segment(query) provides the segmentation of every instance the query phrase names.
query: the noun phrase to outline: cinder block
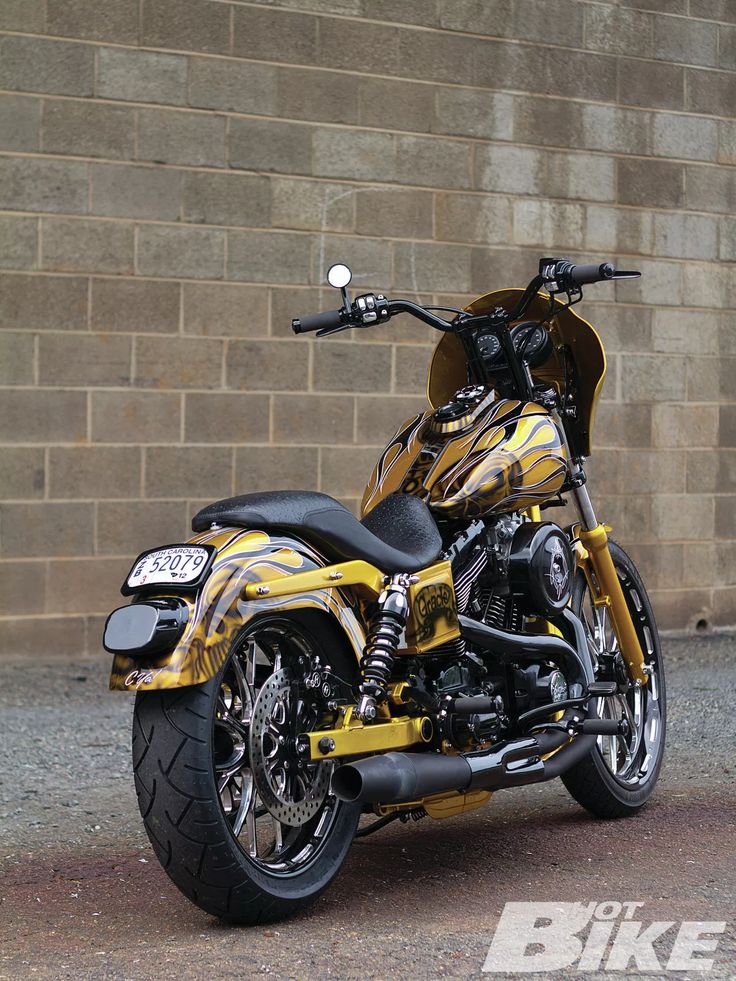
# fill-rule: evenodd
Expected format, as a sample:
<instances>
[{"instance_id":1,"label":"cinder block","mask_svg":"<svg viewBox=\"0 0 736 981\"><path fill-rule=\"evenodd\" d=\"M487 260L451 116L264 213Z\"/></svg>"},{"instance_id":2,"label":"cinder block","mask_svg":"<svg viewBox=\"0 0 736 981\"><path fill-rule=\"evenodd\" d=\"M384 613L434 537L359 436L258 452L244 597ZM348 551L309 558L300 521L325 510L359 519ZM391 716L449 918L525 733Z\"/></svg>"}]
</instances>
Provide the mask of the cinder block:
<instances>
[{"instance_id":1,"label":"cinder block","mask_svg":"<svg viewBox=\"0 0 736 981\"><path fill-rule=\"evenodd\" d=\"M411 77L432 77L414 70L419 58L418 54L408 55L403 65L399 53L399 36L404 33L414 37L416 32L403 31L394 25L382 25L364 22L358 23L345 20L325 17L319 19L317 30L318 43L317 50L317 62L323 65L327 64L336 69L379 75L407 74ZM309 63L295 58L300 63ZM418 38L417 45L423 43Z\"/></svg>"},{"instance_id":2,"label":"cinder block","mask_svg":"<svg viewBox=\"0 0 736 981\"><path fill-rule=\"evenodd\" d=\"M736 447L736 406L732 405L720 405L719 410L718 437L718 446L723 447Z\"/></svg>"},{"instance_id":3,"label":"cinder block","mask_svg":"<svg viewBox=\"0 0 736 981\"><path fill-rule=\"evenodd\" d=\"M93 551L94 507L93 503L61 503L36 502L32 503L0 503L0 526L2 533L0 544L0 557L12 558L91 555Z\"/></svg>"},{"instance_id":4,"label":"cinder block","mask_svg":"<svg viewBox=\"0 0 736 981\"><path fill-rule=\"evenodd\" d=\"M615 102L617 85L617 59L579 51L572 51L566 47L544 49L545 61L545 86L537 91L545 91L554 96L604 102ZM576 4L580 14L580 5Z\"/></svg>"},{"instance_id":5,"label":"cinder block","mask_svg":"<svg viewBox=\"0 0 736 981\"><path fill-rule=\"evenodd\" d=\"M736 281L734 277L732 268L723 264L691 262L683 266L682 273L683 295L687 297L689 305L713 308L727 308L736 306Z\"/></svg>"},{"instance_id":6,"label":"cinder block","mask_svg":"<svg viewBox=\"0 0 736 981\"><path fill-rule=\"evenodd\" d=\"M686 358L660 355L655 356L635 355L626 358L626 367L622 378L623 398L626 403L634 402L671 401L684 400L686 396Z\"/></svg>"},{"instance_id":7,"label":"cinder block","mask_svg":"<svg viewBox=\"0 0 736 981\"><path fill-rule=\"evenodd\" d=\"M679 110L684 109L684 70L682 66L630 58L632 59L618 59L619 65L617 101L625 105L640 106L646 108L655 108Z\"/></svg>"},{"instance_id":8,"label":"cinder block","mask_svg":"<svg viewBox=\"0 0 736 981\"><path fill-rule=\"evenodd\" d=\"M86 447L52 447L49 452L49 497L56 499L83 499L138 497L141 489L141 450L137 447Z\"/></svg>"},{"instance_id":9,"label":"cinder block","mask_svg":"<svg viewBox=\"0 0 736 981\"><path fill-rule=\"evenodd\" d=\"M188 509L181 501L103 501L99 503L97 510L97 554L134 556L158 543L164 544L185 541L191 534Z\"/></svg>"},{"instance_id":10,"label":"cinder block","mask_svg":"<svg viewBox=\"0 0 736 981\"><path fill-rule=\"evenodd\" d=\"M692 447L699 448L717 445L718 436L718 407L714 405L688 405L657 405L653 407L653 440L655 446L683 448Z\"/></svg>"},{"instance_id":11,"label":"cinder block","mask_svg":"<svg viewBox=\"0 0 736 981\"><path fill-rule=\"evenodd\" d=\"M399 134L396 139L396 172L393 179L406 184L416 184L450 188L469 188L471 184L471 148L469 143Z\"/></svg>"},{"instance_id":12,"label":"cinder block","mask_svg":"<svg viewBox=\"0 0 736 981\"><path fill-rule=\"evenodd\" d=\"M175 339L154 335L137 337L136 342L135 384L141 388L171 389L211 389L220 388L222 381L223 341L179 337Z\"/></svg>"},{"instance_id":13,"label":"cinder block","mask_svg":"<svg viewBox=\"0 0 736 981\"><path fill-rule=\"evenodd\" d=\"M642 279L618 282L615 287L616 300L622 302L669 306L679 306L683 301L683 296L688 294L683 285L683 268L680 264L663 260L636 259L636 267L642 274Z\"/></svg>"},{"instance_id":14,"label":"cinder block","mask_svg":"<svg viewBox=\"0 0 736 981\"><path fill-rule=\"evenodd\" d=\"M565 147L574 147L583 145L583 129L582 104L559 99L517 96L514 101L514 141L536 145Z\"/></svg>"},{"instance_id":15,"label":"cinder block","mask_svg":"<svg viewBox=\"0 0 736 981\"><path fill-rule=\"evenodd\" d=\"M315 129L313 136L313 173L318 176L346 178L350 180L393 181L399 179L397 167L396 138L392 134L372 131L352 131L350 140L346 140L344 132L337 129ZM403 167L405 173L408 162L404 161Z\"/></svg>"},{"instance_id":16,"label":"cinder block","mask_svg":"<svg viewBox=\"0 0 736 981\"><path fill-rule=\"evenodd\" d=\"M120 587L131 566L128 559L97 559L93 560L58 560L49 562L46 596L46 612L52 614L92 613L107 611L121 604Z\"/></svg>"},{"instance_id":17,"label":"cinder block","mask_svg":"<svg viewBox=\"0 0 736 981\"><path fill-rule=\"evenodd\" d=\"M373 464L370 453L361 448L339 447L323 447L320 451L320 487L323 492L336 498L362 498Z\"/></svg>"},{"instance_id":18,"label":"cinder block","mask_svg":"<svg viewBox=\"0 0 736 981\"><path fill-rule=\"evenodd\" d=\"M720 68L730 71L736 70L736 28L724 25L720 25L718 29L719 38L718 45L718 64Z\"/></svg>"},{"instance_id":19,"label":"cinder block","mask_svg":"<svg viewBox=\"0 0 736 981\"><path fill-rule=\"evenodd\" d=\"M234 36L233 53L238 57L274 62L290 62L300 64L314 64L318 62L317 51L317 18L308 14L236 5L234 9Z\"/></svg>"},{"instance_id":20,"label":"cinder block","mask_svg":"<svg viewBox=\"0 0 736 981\"><path fill-rule=\"evenodd\" d=\"M6 274L0 276L0 328L36 330L85 329L87 320L87 278L73 277L33 276Z\"/></svg>"},{"instance_id":21,"label":"cinder block","mask_svg":"<svg viewBox=\"0 0 736 981\"><path fill-rule=\"evenodd\" d=\"M682 585L683 579L683 545L670 543L659 542L655 544L640 544L627 542L627 551L634 561L646 584L648 590L674 588Z\"/></svg>"},{"instance_id":22,"label":"cinder block","mask_svg":"<svg viewBox=\"0 0 736 981\"><path fill-rule=\"evenodd\" d=\"M654 18L654 57L664 61L709 66L716 66L718 62L718 30L715 24L688 18L661 16Z\"/></svg>"},{"instance_id":23,"label":"cinder block","mask_svg":"<svg viewBox=\"0 0 736 981\"><path fill-rule=\"evenodd\" d=\"M354 418L354 400L350 397L305 394L293 395L279 395L272 396L272 431L274 441L278 443L311 444L351 444L353 440Z\"/></svg>"},{"instance_id":24,"label":"cinder block","mask_svg":"<svg viewBox=\"0 0 736 981\"><path fill-rule=\"evenodd\" d=\"M4 30L26 32L42 32L45 27L46 6L44 0L5 0L0 10L0 29Z\"/></svg>"},{"instance_id":25,"label":"cinder block","mask_svg":"<svg viewBox=\"0 0 736 981\"><path fill-rule=\"evenodd\" d=\"M289 447L255 446L236 449L235 476L235 493L242 494L267 490L317 490L319 486L318 461L318 451L316 447Z\"/></svg>"},{"instance_id":26,"label":"cinder block","mask_svg":"<svg viewBox=\"0 0 736 981\"><path fill-rule=\"evenodd\" d=\"M707 115L723 113L726 107L733 106L736 101L736 75L732 72L720 72L711 70L691 69L687 68L686 73L686 90L687 96L686 109Z\"/></svg>"},{"instance_id":27,"label":"cinder block","mask_svg":"<svg viewBox=\"0 0 736 981\"><path fill-rule=\"evenodd\" d=\"M144 109L139 111L137 158L143 160L149 160L160 163L181 164L196 166L223 166L226 160L225 135L225 117L201 112L187 112L152 109Z\"/></svg>"},{"instance_id":28,"label":"cinder block","mask_svg":"<svg viewBox=\"0 0 736 981\"><path fill-rule=\"evenodd\" d=\"M729 217L721 217L719 224L720 228L719 241L719 258L726 260L732 260L736 259L736 219Z\"/></svg>"},{"instance_id":29,"label":"cinder block","mask_svg":"<svg viewBox=\"0 0 736 981\"><path fill-rule=\"evenodd\" d=\"M4 331L0 335L0 384L9 386L16 385L32 385L34 381L34 337L29 333L15 333Z\"/></svg>"},{"instance_id":30,"label":"cinder block","mask_svg":"<svg viewBox=\"0 0 736 981\"><path fill-rule=\"evenodd\" d=\"M406 79L397 80L365 76L359 79L358 102L358 119L361 125L365 126L404 131L428 132L431 128L434 113L435 93L439 90L430 85L414 83Z\"/></svg>"},{"instance_id":31,"label":"cinder block","mask_svg":"<svg viewBox=\"0 0 736 981\"><path fill-rule=\"evenodd\" d=\"M125 391L109 392L99 391L91 394L91 438L93 442L112 443L178 443L181 438L180 394ZM85 393L66 393L80 396L86 403Z\"/></svg>"},{"instance_id":32,"label":"cinder block","mask_svg":"<svg viewBox=\"0 0 736 981\"><path fill-rule=\"evenodd\" d=\"M358 233L407 238L433 238L433 195L429 191L409 189L405 187L361 187L355 190L356 214L356 225ZM446 235L439 236L447 239Z\"/></svg>"},{"instance_id":33,"label":"cinder block","mask_svg":"<svg viewBox=\"0 0 736 981\"><path fill-rule=\"evenodd\" d=\"M625 405L613 402L604 402L598 407L593 435L593 445L598 449L609 447L648 447L652 445L652 406L644 404Z\"/></svg>"},{"instance_id":34,"label":"cinder block","mask_svg":"<svg viewBox=\"0 0 736 981\"><path fill-rule=\"evenodd\" d=\"M513 133L513 96L505 93L491 93L485 90L462 88L438 87L436 91L434 112L430 122L428 118L423 129L431 125L432 132L496 140L511 140ZM418 127L406 127L413 129Z\"/></svg>"},{"instance_id":35,"label":"cinder block","mask_svg":"<svg viewBox=\"0 0 736 981\"><path fill-rule=\"evenodd\" d=\"M707 19L712 19L720 21L736 23L736 11L729 0L690 0L689 11L691 16Z\"/></svg>"},{"instance_id":36,"label":"cinder block","mask_svg":"<svg viewBox=\"0 0 736 981\"><path fill-rule=\"evenodd\" d=\"M89 103L66 100L44 100L42 141L44 151L55 153L129 160L133 156L134 146L135 112L130 108L99 103Z\"/></svg>"},{"instance_id":37,"label":"cinder block","mask_svg":"<svg viewBox=\"0 0 736 981\"><path fill-rule=\"evenodd\" d=\"M132 339L126 336L110 334L44 333L39 340L39 381L43 385L90 386L122 386L130 383Z\"/></svg>"},{"instance_id":38,"label":"cinder block","mask_svg":"<svg viewBox=\"0 0 736 981\"><path fill-rule=\"evenodd\" d=\"M371 345L369 357L361 347L350 342L329 342L321 341L314 346L313 361L313 385L316 390L327 391L363 392L388 392L391 388L392 355L390 345Z\"/></svg>"},{"instance_id":39,"label":"cinder block","mask_svg":"<svg viewBox=\"0 0 736 981\"><path fill-rule=\"evenodd\" d=\"M191 58L188 81L188 101L191 106L203 108L269 115L276 113L276 71L271 65L199 58Z\"/></svg>"},{"instance_id":40,"label":"cinder block","mask_svg":"<svg viewBox=\"0 0 736 981\"><path fill-rule=\"evenodd\" d=\"M720 537L727 538L736 538L736 495L724 495L716 497L716 512L715 523Z\"/></svg>"},{"instance_id":41,"label":"cinder block","mask_svg":"<svg viewBox=\"0 0 736 981\"><path fill-rule=\"evenodd\" d=\"M34 218L16 217L0 215L0 269L21 270L31 270L37 268L38 242L38 221Z\"/></svg>"},{"instance_id":42,"label":"cinder block","mask_svg":"<svg viewBox=\"0 0 736 981\"><path fill-rule=\"evenodd\" d=\"M96 94L104 98L138 102L186 105L187 58L181 55L113 48L101 48L98 53L98 70ZM92 94L86 92L78 94Z\"/></svg>"},{"instance_id":43,"label":"cinder block","mask_svg":"<svg viewBox=\"0 0 736 981\"><path fill-rule=\"evenodd\" d=\"M168 48L219 53L228 53L230 46L230 10L228 5L200 0L143 0L141 7L140 42L145 47Z\"/></svg>"},{"instance_id":44,"label":"cinder block","mask_svg":"<svg viewBox=\"0 0 736 981\"><path fill-rule=\"evenodd\" d=\"M719 354L719 327L720 319L718 314L701 311L675 310L655 310L653 314L652 333L652 351L687 354L698 356Z\"/></svg>"},{"instance_id":45,"label":"cinder block","mask_svg":"<svg viewBox=\"0 0 736 981\"><path fill-rule=\"evenodd\" d=\"M427 378L430 360L434 351L434 346L413 344L409 345L395 345L395 370L394 391L404 394L415 393L422 396L426 393Z\"/></svg>"},{"instance_id":46,"label":"cinder block","mask_svg":"<svg viewBox=\"0 0 736 981\"><path fill-rule=\"evenodd\" d=\"M416 396L377 396L361 395L356 398L357 417L356 422L356 441L367 446L384 446L402 423L424 410L424 405L418 404Z\"/></svg>"},{"instance_id":47,"label":"cinder block","mask_svg":"<svg viewBox=\"0 0 736 981\"><path fill-rule=\"evenodd\" d=\"M718 137L717 123L713 120L689 115L679 115L655 113L653 124L653 152L655 156L674 157L697 160L715 161L717 157Z\"/></svg>"},{"instance_id":48,"label":"cinder block","mask_svg":"<svg viewBox=\"0 0 736 981\"><path fill-rule=\"evenodd\" d=\"M0 616L18 616L32 614L44 613L46 586L46 563L13 561L0 563Z\"/></svg>"},{"instance_id":49,"label":"cinder block","mask_svg":"<svg viewBox=\"0 0 736 981\"><path fill-rule=\"evenodd\" d=\"M590 205L586 209L585 248L589 250L599 249L610 254L618 252L629 254L634 253L652 254L653 245L653 220L651 212L640 210L612 208Z\"/></svg>"},{"instance_id":50,"label":"cinder block","mask_svg":"<svg viewBox=\"0 0 736 981\"><path fill-rule=\"evenodd\" d=\"M406 242L395 242L393 246L395 278L395 286L416 292L442 290L469 291L471 287L471 251L467 246Z\"/></svg>"},{"instance_id":51,"label":"cinder block","mask_svg":"<svg viewBox=\"0 0 736 981\"><path fill-rule=\"evenodd\" d=\"M684 493L686 489L685 479L686 471L684 451L674 449L658 450L647 448L646 450L626 449L619 455L619 467L621 475L621 493L626 494L665 494Z\"/></svg>"},{"instance_id":52,"label":"cinder block","mask_svg":"<svg viewBox=\"0 0 736 981\"><path fill-rule=\"evenodd\" d=\"M83 162L48 160L17 156L0 158L0 208L6 210L60 212L83 214L87 209L87 164Z\"/></svg>"},{"instance_id":53,"label":"cinder block","mask_svg":"<svg viewBox=\"0 0 736 981\"><path fill-rule=\"evenodd\" d=\"M203 450L189 447L156 446L146 448L145 481L145 491L148 498L184 499L194 497L212 500L232 496L233 450L228 447L208 447Z\"/></svg>"},{"instance_id":54,"label":"cinder block","mask_svg":"<svg viewBox=\"0 0 736 981\"><path fill-rule=\"evenodd\" d=\"M457 36L447 33L431 32L403 29L393 30L375 28L374 43L382 45L382 67L376 74L402 75L434 81L472 85L474 77L474 54L478 47L477 39ZM372 72L369 49L365 49L363 70ZM339 26L337 23L332 37L334 43L338 43ZM358 43L360 25L356 25L355 38Z\"/></svg>"},{"instance_id":55,"label":"cinder block","mask_svg":"<svg viewBox=\"0 0 736 981\"><path fill-rule=\"evenodd\" d=\"M220 174L188 172L183 177L183 221L212 224L256 227L270 225L270 186L268 178L241 174Z\"/></svg>"},{"instance_id":56,"label":"cinder block","mask_svg":"<svg viewBox=\"0 0 736 981\"><path fill-rule=\"evenodd\" d=\"M4 149L20 151L37 151L39 147L40 133L40 100L23 96L3 95L0 99L0 146Z\"/></svg>"},{"instance_id":57,"label":"cinder block","mask_svg":"<svg viewBox=\"0 0 736 981\"><path fill-rule=\"evenodd\" d=\"M585 220L585 208L579 204L546 201L542 200L523 199L513 203L513 217L514 241L522 245L534 245L548 248L553 246L579 248L583 247Z\"/></svg>"},{"instance_id":58,"label":"cinder block","mask_svg":"<svg viewBox=\"0 0 736 981\"><path fill-rule=\"evenodd\" d=\"M630 56L651 57L653 53L653 26L655 19L650 13L616 6L586 6L584 12L585 47L599 51Z\"/></svg>"},{"instance_id":59,"label":"cinder block","mask_svg":"<svg viewBox=\"0 0 736 981\"><path fill-rule=\"evenodd\" d=\"M606 352L651 352L652 334L651 327L652 313L650 309L637 306L628 306L618 303L590 303L586 301L585 316L596 328L603 338Z\"/></svg>"},{"instance_id":60,"label":"cinder block","mask_svg":"<svg viewBox=\"0 0 736 981\"><path fill-rule=\"evenodd\" d=\"M2 466L0 470L0 499L28 500L42 498L45 490L44 448L3 446L2 451Z\"/></svg>"},{"instance_id":61,"label":"cinder block","mask_svg":"<svg viewBox=\"0 0 736 981\"><path fill-rule=\"evenodd\" d=\"M27 390L0 390L0 441L11 443L85 442L87 435L87 393L58 390Z\"/></svg>"},{"instance_id":62,"label":"cinder block","mask_svg":"<svg viewBox=\"0 0 736 981\"><path fill-rule=\"evenodd\" d=\"M305 391L308 386L308 351L303 348L301 357L295 356L293 345L289 342L275 340L261 341L243 341L233 340L228 343L227 360L227 388L245 391Z\"/></svg>"},{"instance_id":63,"label":"cinder block","mask_svg":"<svg viewBox=\"0 0 736 981\"><path fill-rule=\"evenodd\" d=\"M682 164L656 160L618 158L615 163L616 169L617 199L620 203L647 207L681 208L684 200L684 168Z\"/></svg>"},{"instance_id":64,"label":"cinder block","mask_svg":"<svg viewBox=\"0 0 736 981\"><path fill-rule=\"evenodd\" d=\"M268 232L230 231L228 237L227 279L254 282L308 283L310 274L310 240L308 236L295 234Z\"/></svg>"},{"instance_id":65,"label":"cinder block","mask_svg":"<svg viewBox=\"0 0 736 981\"><path fill-rule=\"evenodd\" d=\"M140 166L93 164L90 170L91 188L90 212L97 215L168 220L178 220L180 215L181 185L181 174L175 170Z\"/></svg>"},{"instance_id":66,"label":"cinder block","mask_svg":"<svg viewBox=\"0 0 736 981\"><path fill-rule=\"evenodd\" d=\"M117 0L113 3L101 4L95 0L47 0L46 28L49 34L81 39L110 41L122 44L130 44L134 45L138 43L138 0Z\"/></svg>"},{"instance_id":67,"label":"cinder block","mask_svg":"<svg viewBox=\"0 0 736 981\"><path fill-rule=\"evenodd\" d=\"M704 216L679 214L665 214L659 213L654 216L655 251L657 255L684 258L715 259L718 254L718 219Z\"/></svg>"},{"instance_id":68,"label":"cinder block","mask_svg":"<svg viewBox=\"0 0 736 981\"><path fill-rule=\"evenodd\" d=\"M139 274L149 276L213 279L222 279L224 272L225 250L225 233L219 230L157 225L142 225L138 231L137 270Z\"/></svg>"},{"instance_id":69,"label":"cinder block","mask_svg":"<svg viewBox=\"0 0 736 981\"><path fill-rule=\"evenodd\" d=\"M714 502L712 496L700 495L670 495L660 494L652 501L652 521L654 534L659 539L666 541L681 541L688 540L699 541L712 538L714 530Z\"/></svg>"},{"instance_id":70,"label":"cinder block","mask_svg":"<svg viewBox=\"0 0 736 981\"><path fill-rule=\"evenodd\" d=\"M290 68L279 68L277 76L277 115L295 119L314 120L337 123L356 123L358 119L358 77L332 72Z\"/></svg>"},{"instance_id":71,"label":"cinder block","mask_svg":"<svg viewBox=\"0 0 736 981\"><path fill-rule=\"evenodd\" d=\"M638 110L631 110L610 106L592 104L583 106L582 124L583 134L583 145L589 149L608 151L620 154L625 153L645 155L651 153L651 114Z\"/></svg>"},{"instance_id":72,"label":"cinder block","mask_svg":"<svg viewBox=\"0 0 736 981\"><path fill-rule=\"evenodd\" d=\"M229 134L229 163L232 168L289 174L310 174L312 169L312 140L311 127L302 124L251 119L231 119Z\"/></svg>"},{"instance_id":73,"label":"cinder block","mask_svg":"<svg viewBox=\"0 0 736 981\"><path fill-rule=\"evenodd\" d=\"M268 292L266 288L246 285L184 283L183 288L183 328L185 333L216 337L262 337L268 335Z\"/></svg>"},{"instance_id":74,"label":"cinder block","mask_svg":"<svg viewBox=\"0 0 736 981\"><path fill-rule=\"evenodd\" d=\"M379 291L384 291L391 286L392 280L391 250L389 243L382 239L360 237L354 238L348 248L345 237L326 234L313 239L313 247L311 281L315 284L326 284L326 274L331 264L338 262L349 262L353 273L352 288L371 288L377 284ZM334 306L338 295L333 289L323 294L329 306Z\"/></svg>"},{"instance_id":75,"label":"cinder block","mask_svg":"<svg viewBox=\"0 0 736 981\"><path fill-rule=\"evenodd\" d=\"M608 156L579 153L549 153L547 157L547 170L543 193L552 197L562 197L595 201L615 201L615 178L614 159Z\"/></svg>"},{"instance_id":76,"label":"cinder block","mask_svg":"<svg viewBox=\"0 0 736 981\"><path fill-rule=\"evenodd\" d=\"M542 151L525 147L505 146L488 146L478 145L475 150L475 184L479 189L517 194L536 194L543 193L545 177L545 158Z\"/></svg>"},{"instance_id":77,"label":"cinder block","mask_svg":"<svg viewBox=\"0 0 736 981\"><path fill-rule=\"evenodd\" d=\"M514 42L504 42L476 38L473 45L473 85L491 89L499 87L499 79L504 79L503 88L514 91L527 92L541 92L547 90L548 59L545 49L537 46L522 45Z\"/></svg>"},{"instance_id":78,"label":"cinder block","mask_svg":"<svg viewBox=\"0 0 736 981\"><path fill-rule=\"evenodd\" d=\"M275 177L271 181L271 222L274 227L294 228L307 230L349 232L355 229L355 212L358 189L345 184ZM393 199L396 204L402 195L393 195ZM373 227L374 233L380 233L380 227Z\"/></svg>"},{"instance_id":79,"label":"cinder block","mask_svg":"<svg viewBox=\"0 0 736 981\"><path fill-rule=\"evenodd\" d=\"M178 333L180 313L179 283L139 280L93 279L91 289L91 326L93 330L108 331L171 333Z\"/></svg>"},{"instance_id":80,"label":"cinder block","mask_svg":"<svg viewBox=\"0 0 736 981\"><path fill-rule=\"evenodd\" d=\"M687 166L686 171L686 201L689 208L728 214L736 210L736 169L728 167L707 168L694 166Z\"/></svg>"},{"instance_id":81,"label":"cinder block","mask_svg":"<svg viewBox=\"0 0 736 981\"><path fill-rule=\"evenodd\" d=\"M582 43L582 12L579 5L570 0L553 0L545 8L545 16L541 19L534 0L517 0L516 4L508 0L495 0L491 2L478 2L474 0L452 0L454 2L440 5L440 25L446 28L483 34L578 46Z\"/></svg>"},{"instance_id":82,"label":"cinder block","mask_svg":"<svg viewBox=\"0 0 736 981\"><path fill-rule=\"evenodd\" d=\"M238 394L202 394L188 393L185 400L185 441L192 443L233 444L269 442L269 401L261 395Z\"/></svg>"},{"instance_id":83,"label":"cinder block","mask_svg":"<svg viewBox=\"0 0 736 981\"><path fill-rule=\"evenodd\" d=\"M58 271L132 274L134 265L134 231L132 225L109 221L78 220L59 218L43 218L41 221L43 240L41 267L46 270Z\"/></svg>"},{"instance_id":84,"label":"cinder block","mask_svg":"<svg viewBox=\"0 0 736 981\"><path fill-rule=\"evenodd\" d=\"M18 36L7 36L0 39L0 88L5 89L82 96L93 95L94 75L94 49L89 45Z\"/></svg>"},{"instance_id":85,"label":"cinder block","mask_svg":"<svg viewBox=\"0 0 736 981\"><path fill-rule=\"evenodd\" d=\"M15 657L37 657L39 649L47 651L54 656L71 660L86 652L87 618L79 616L47 617L37 619L31 632L28 628L28 621L26 615L21 617L7 617L0 620L0 651L11 653ZM101 645L98 640L95 646L95 654L99 655Z\"/></svg>"}]
</instances>

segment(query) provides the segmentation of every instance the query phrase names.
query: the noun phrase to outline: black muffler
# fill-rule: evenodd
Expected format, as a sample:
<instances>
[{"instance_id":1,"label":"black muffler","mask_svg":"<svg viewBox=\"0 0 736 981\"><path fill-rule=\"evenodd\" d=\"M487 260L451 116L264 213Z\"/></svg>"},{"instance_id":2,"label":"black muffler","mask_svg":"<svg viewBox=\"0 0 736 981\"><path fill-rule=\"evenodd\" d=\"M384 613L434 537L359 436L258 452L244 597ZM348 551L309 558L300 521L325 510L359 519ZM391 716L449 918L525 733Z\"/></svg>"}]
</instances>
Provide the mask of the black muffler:
<instances>
[{"instance_id":1,"label":"black muffler","mask_svg":"<svg viewBox=\"0 0 736 981\"><path fill-rule=\"evenodd\" d=\"M578 734L572 740L566 726L575 713L580 724L581 709L569 711L555 728L504 742L488 750L450 756L432 752L403 753L395 752L374 756L341 766L333 773L332 790L340 800L368 803L404 803L443 793L481 789L491 791L546 781L559 776L589 753L595 744L596 734ZM555 753L548 761L542 758L549 753Z\"/></svg>"}]
</instances>

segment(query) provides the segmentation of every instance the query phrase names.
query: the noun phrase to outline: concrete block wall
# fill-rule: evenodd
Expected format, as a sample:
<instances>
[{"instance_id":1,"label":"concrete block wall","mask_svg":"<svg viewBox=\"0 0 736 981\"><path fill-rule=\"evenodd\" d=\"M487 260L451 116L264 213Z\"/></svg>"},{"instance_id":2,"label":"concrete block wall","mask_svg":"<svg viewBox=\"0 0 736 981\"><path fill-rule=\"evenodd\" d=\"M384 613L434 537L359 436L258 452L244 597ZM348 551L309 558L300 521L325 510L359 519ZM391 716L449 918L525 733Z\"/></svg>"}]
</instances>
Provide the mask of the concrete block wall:
<instances>
[{"instance_id":1,"label":"concrete block wall","mask_svg":"<svg viewBox=\"0 0 736 981\"><path fill-rule=\"evenodd\" d=\"M432 332L411 322L322 342L290 336L290 317L333 305L336 296L322 286L326 267L337 258L351 263L357 286L455 305L484 290L528 282L541 255L553 251L583 260L610 257L645 272L640 282L590 289L581 311L601 328L611 363L589 467L597 507L640 562L665 628L736 625L736 5L728 0L351 0L1 0L0 5L0 650L5 654L97 651L102 622L132 557L144 547L185 537L191 512L213 498L270 487L322 489L355 506L378 450L396 425L421 405Z\"/></svg>"}]
</instances>

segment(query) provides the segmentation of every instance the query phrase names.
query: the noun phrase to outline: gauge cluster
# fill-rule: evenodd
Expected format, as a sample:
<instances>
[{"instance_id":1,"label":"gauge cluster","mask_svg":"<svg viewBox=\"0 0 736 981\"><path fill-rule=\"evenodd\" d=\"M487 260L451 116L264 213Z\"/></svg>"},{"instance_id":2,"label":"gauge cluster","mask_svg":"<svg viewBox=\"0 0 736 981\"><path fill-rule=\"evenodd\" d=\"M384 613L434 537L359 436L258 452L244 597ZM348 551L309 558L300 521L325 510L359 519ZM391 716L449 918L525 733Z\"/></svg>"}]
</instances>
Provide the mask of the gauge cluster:
<instances>
[{"instance_id":1,"label":"gauge cluster","mask_svg":"<svg viewBox=\"0 0 736 981\"><path fill-rule=\"evenodd\" d=\"M549 333L541 323L530 321L518 324L511 329L511 337L517 354L533 368L541 365L548 359L553 349L553 343ZM487 368L499 368L504 366L506 360L500 340L494 332L477 335L476 342Z\"/></svg>"}]
</instances>

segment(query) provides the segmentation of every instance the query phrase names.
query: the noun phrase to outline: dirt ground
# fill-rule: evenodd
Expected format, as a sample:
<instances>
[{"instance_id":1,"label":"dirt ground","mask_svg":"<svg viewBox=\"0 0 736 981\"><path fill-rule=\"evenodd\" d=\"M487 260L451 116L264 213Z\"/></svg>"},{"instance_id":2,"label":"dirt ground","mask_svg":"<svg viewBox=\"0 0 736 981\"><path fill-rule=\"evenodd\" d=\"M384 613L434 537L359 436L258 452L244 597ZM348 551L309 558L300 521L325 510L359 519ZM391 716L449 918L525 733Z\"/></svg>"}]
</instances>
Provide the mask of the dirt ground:
<instances>
[{"instance_id":1,"label":"dirt ground","mask_svg":"<svg viewBox=\"0 0 736 981\"><path fill-rule=\"evenodd\" d=\"M666 641L669 697L668 756L654 801L636 818L622 822L595 822L570 799L560 783L498 793L487 808L444 822L395 823L375 836L356 842L341 875L310 913L273 927L228 928L191 906L174 888L156 862L138 817L129 759L130 697L106 692L107 663L102 660L67 664L48 658L0 666L0 978L246 978L269 975L279 978L482 978L481 968L505 901L640 901L640 920L726 920L712 972L677 977L736 978L736 717L733 694L736 677L736 637ZM573 970L544 975L549 978L586 976Z\"/></svg>"}]
</instances>

